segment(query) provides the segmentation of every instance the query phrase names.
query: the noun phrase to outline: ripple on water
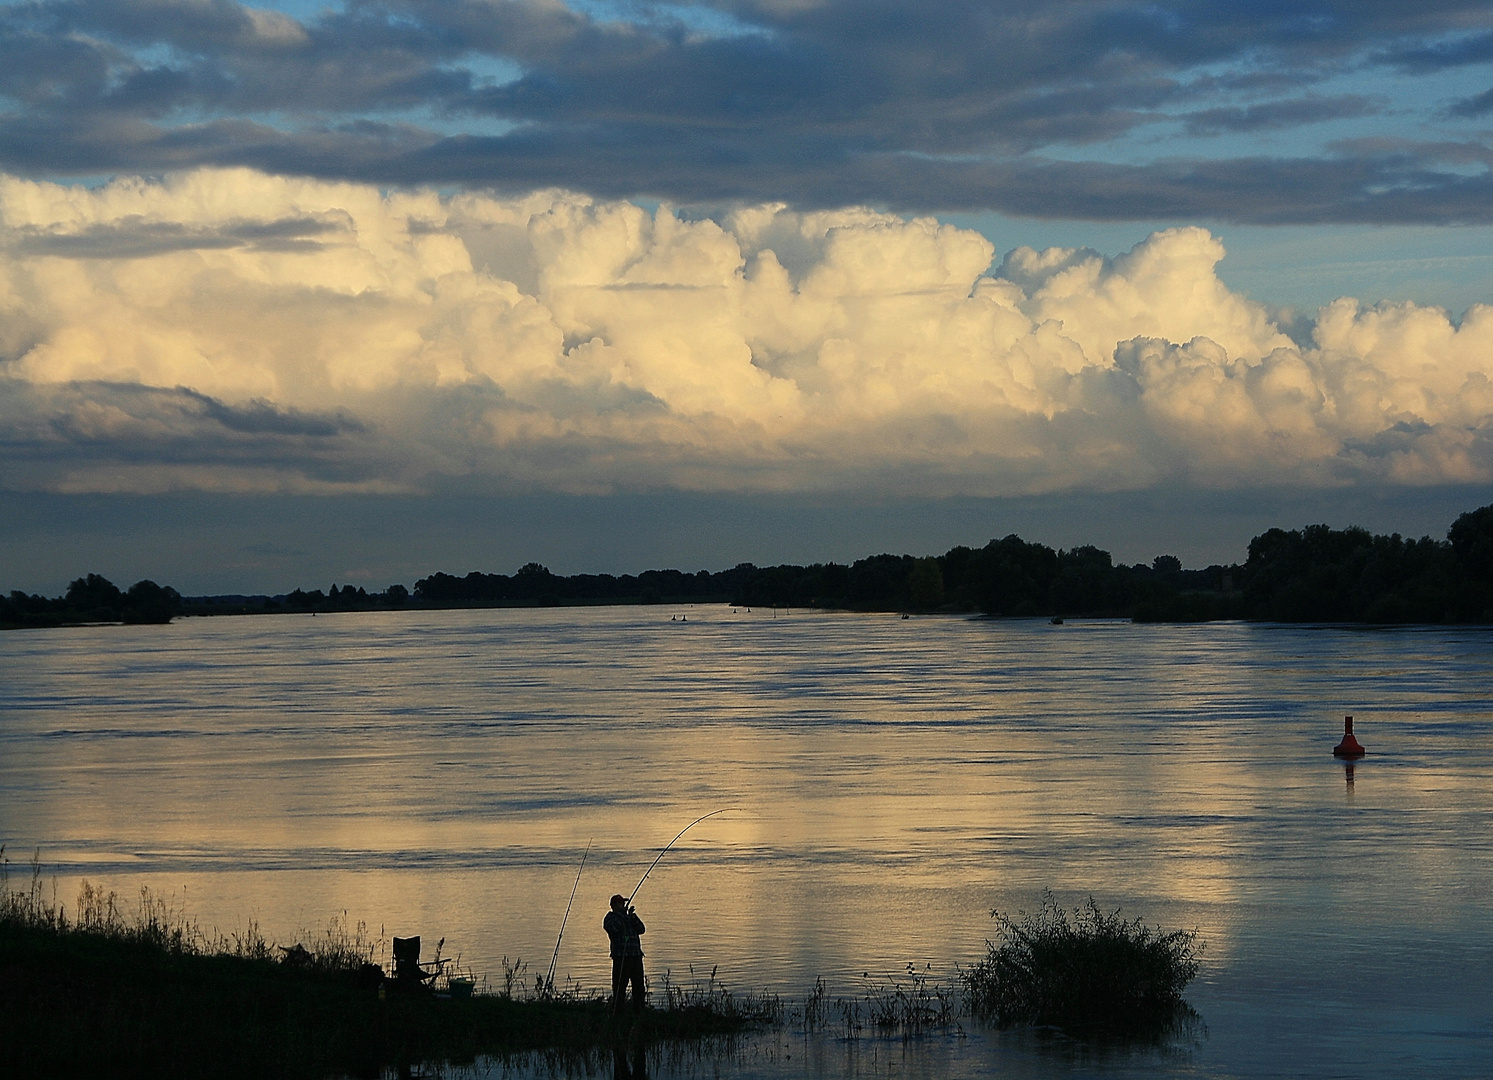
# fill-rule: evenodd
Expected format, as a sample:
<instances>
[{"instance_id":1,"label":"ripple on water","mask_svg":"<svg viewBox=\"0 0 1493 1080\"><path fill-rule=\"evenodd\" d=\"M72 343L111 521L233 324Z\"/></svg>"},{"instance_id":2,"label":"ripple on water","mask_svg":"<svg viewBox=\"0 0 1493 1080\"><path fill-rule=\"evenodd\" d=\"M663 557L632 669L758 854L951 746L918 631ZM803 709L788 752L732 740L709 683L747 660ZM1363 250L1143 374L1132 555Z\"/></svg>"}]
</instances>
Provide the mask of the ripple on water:
<instances>
[{"instance_id":1,"label":"ripple on water","mask_svg":"<svg viewBox=\"0 0 1493 1080\"><path fill-rule=\"evenodd\" d=\"M1028 1033L986 1033L908 1044L778 1036L700 1066L734 1076L1223 1075L1480 1076L1493 1054L1493 636L1484 631L1412 628L1371 631L1233 624L1182 627L794 613L784 618L701 606L681 625L656 607L185 619L166 627L97 627L0 634L0 836L12 854L40 845L66 899L83 875L130 896L142 883L181 900L202 922L228 930L251 918L282 941L343 912L388 932L446 937L476 969L497 973L503 957L548 961L582 849L593 842L560 958L560 972L599 987L608 975L599 920L611 892L630 890L654 854L687 821L721 805L743 808L701 824L667 855L638 897L652 972L718 969L729 985L801 993L821 974L844 992L913 961L946 973L981 953L991 910L1034 909L1045 886L1074 904L1089 896L1166 926L1198 927L1208 946L1192 998L1208 1028L1192 1045L1107 1055ZM1329 754L1347 712L1370 753L1350 771ZM685 1076L691 1065L659 1059L655 1076Z\"/></svg>"}]
</instances>

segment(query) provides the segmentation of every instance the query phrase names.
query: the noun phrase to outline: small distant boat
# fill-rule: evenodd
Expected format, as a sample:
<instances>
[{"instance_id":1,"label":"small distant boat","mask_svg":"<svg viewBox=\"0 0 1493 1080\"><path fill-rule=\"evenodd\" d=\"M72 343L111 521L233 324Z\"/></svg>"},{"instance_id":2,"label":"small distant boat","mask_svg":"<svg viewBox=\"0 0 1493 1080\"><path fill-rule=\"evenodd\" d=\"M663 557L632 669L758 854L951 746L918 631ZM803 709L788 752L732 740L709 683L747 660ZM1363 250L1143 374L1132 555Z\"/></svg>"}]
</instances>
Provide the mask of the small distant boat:
<instances>
[{"instance_id":1,"label":"small distant boat","mask_svg":"<svg viewBox=\"0 0 1493 1080\"><path fill-rule=\"evenodd\" d=\"M1064 625L1064 619L1060 616L1053 616L1050 620L1050 625Z\"/></svg>"}]
</instances>

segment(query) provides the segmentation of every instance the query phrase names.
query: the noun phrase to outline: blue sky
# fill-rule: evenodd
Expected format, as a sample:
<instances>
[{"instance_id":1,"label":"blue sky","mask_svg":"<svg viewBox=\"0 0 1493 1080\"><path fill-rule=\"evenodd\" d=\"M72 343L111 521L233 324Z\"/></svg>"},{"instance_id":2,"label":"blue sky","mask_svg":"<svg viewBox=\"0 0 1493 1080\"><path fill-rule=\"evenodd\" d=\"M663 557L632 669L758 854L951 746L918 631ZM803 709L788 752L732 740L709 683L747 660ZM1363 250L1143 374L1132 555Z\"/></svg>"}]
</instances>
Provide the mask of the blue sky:
<instances>
[{"instance_id":1,"label":"blue sky","mask_svg":"<svg viewBox=\"0 0 1493 1080\"><path fill-rule=\"evenodd\" d=\"M1241 556L1250 529L1273 513L1348 522L1357 509L1383 527L1441 535L1451 508L1493 502L1493 317L1480 314L1493 293L1493 4L1486 2L858 2L783 0L691 4L462 0L241 5L228 0L14 0L0 4L0 494L65 542L37 555L35 532L0 525L10 587L50 589L83 569L220 584L295 585L294 568L254 551L315 549L353 578L456 555L418 529L386 531L382 562L338 531L339 506L470 505L473 533L494 537L489 570L567 550L575 569L643 569L650 549L699 566L813 557L780 528L700 530L682 551L641 525L656 505L709 524L737 497L773 521L822 507L824 558L901 543L935 550L1027 528L1053 543L1099 542L1134 560L1170 537L1190 562ZM109 545L111 520L179 520L186 534L203 499L247 524L180 544ZM273 498L308 544L246 538ZM606 552L576 537L616 533Z\"/></svg>"}]
</instances>

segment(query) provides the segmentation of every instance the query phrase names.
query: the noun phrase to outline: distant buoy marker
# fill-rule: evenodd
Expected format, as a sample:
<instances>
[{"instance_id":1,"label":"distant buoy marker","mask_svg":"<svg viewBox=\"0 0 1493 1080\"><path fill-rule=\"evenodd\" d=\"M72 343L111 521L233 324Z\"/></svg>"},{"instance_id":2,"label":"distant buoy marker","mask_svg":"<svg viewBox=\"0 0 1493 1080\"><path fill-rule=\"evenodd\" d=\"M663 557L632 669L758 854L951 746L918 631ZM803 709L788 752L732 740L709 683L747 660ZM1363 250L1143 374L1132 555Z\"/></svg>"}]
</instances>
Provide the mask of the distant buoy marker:
<instances>
[{"instance_id":1,"label":"distant buoy marker","mask_svg":"<svg viewBox=\"0 0 1493 1080\"><path fill-rule=\"evenodd\" d=\"M1344 735L1342 740L1333 750L1334 757L1352 759L1363 757L1366 753L1364 747L1358 742L1353 733L1353 717L1349 715L1344 717Z\"/></svg>"}]
</instances>

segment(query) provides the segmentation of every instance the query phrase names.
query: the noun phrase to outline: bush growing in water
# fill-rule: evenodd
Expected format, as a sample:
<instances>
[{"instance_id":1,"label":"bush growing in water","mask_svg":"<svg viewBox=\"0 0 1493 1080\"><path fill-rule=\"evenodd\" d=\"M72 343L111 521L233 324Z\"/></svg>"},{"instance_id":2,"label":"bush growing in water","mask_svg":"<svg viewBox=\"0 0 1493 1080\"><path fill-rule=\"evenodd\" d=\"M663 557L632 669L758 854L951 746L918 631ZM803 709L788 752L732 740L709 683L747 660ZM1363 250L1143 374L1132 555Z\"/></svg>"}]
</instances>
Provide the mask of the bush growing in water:
<instances>
[{"instance_id":1,"label":"bush growing in water","mask_svg":"<svg viewBox=\"0 0 1493 1080\"><path fill-rule=\"evenodd\" d=\"M1099 909L1092 897L1070 917L1050 892L1044 892L1041 909L1018 920L993 910L1001 941L987 943L987 956L963 975L971 1011L1005 1024L1033 1023L1114 1035L1146 1035L1160 1033L1191 1013L1181 994L1199 971L1197 931L1157 932L1138 919L1127 921Z\"/></svg>"}]
</instances>

